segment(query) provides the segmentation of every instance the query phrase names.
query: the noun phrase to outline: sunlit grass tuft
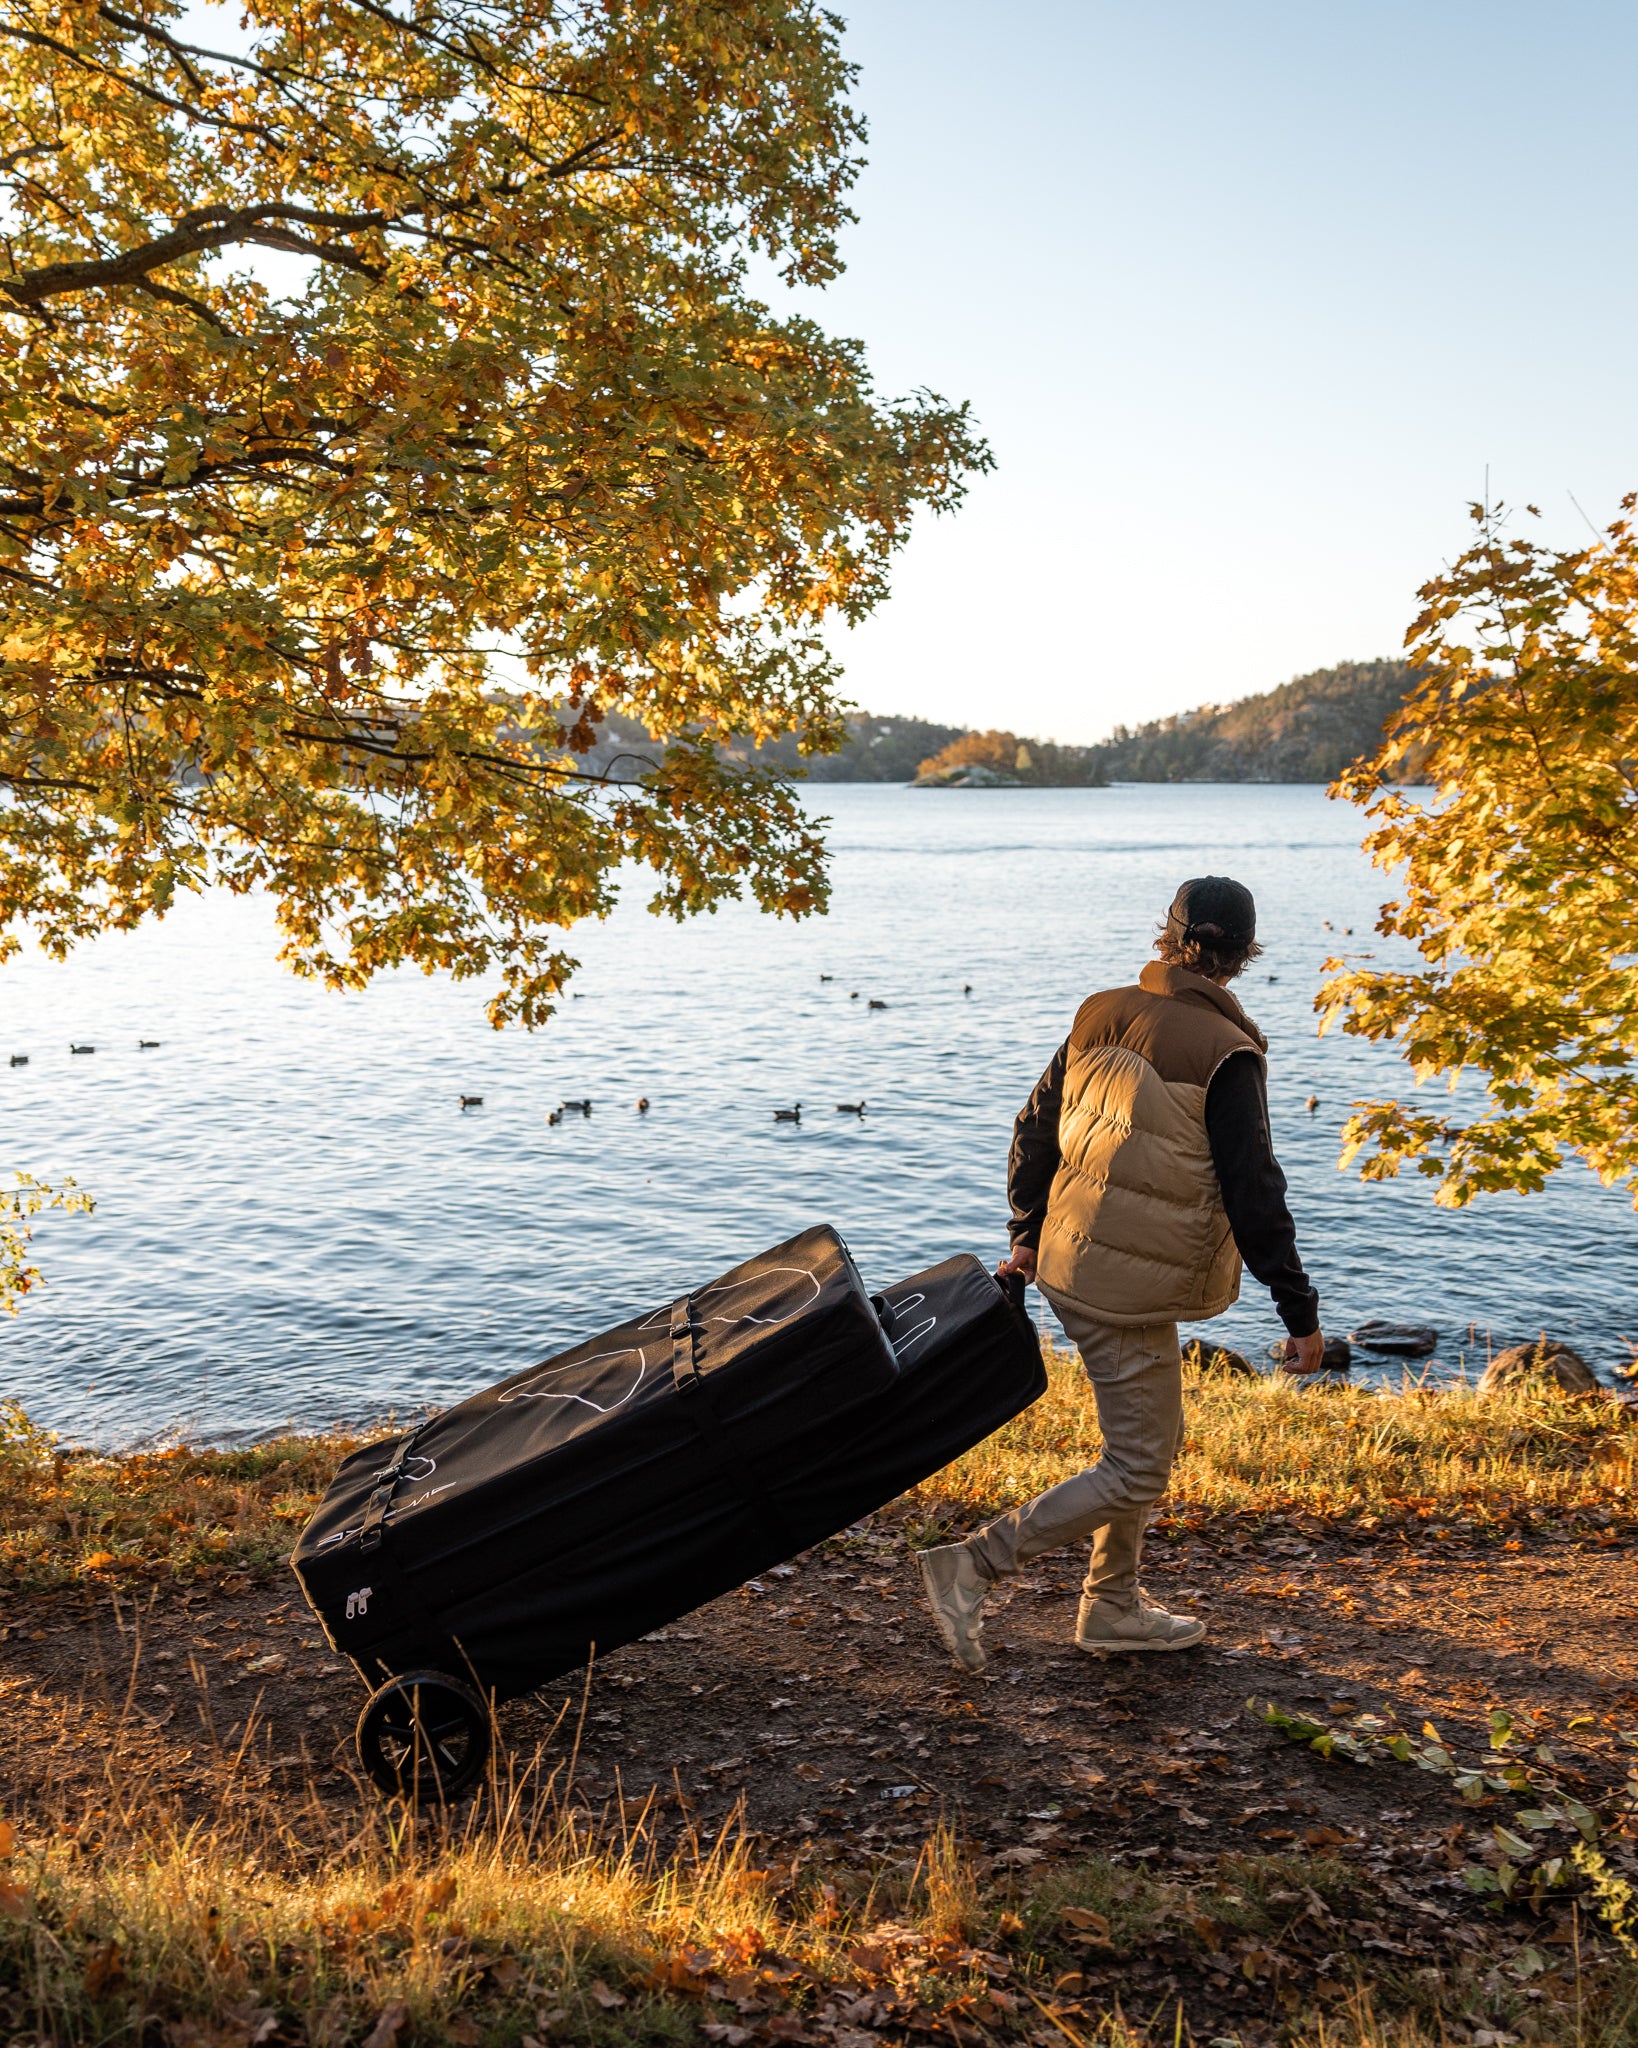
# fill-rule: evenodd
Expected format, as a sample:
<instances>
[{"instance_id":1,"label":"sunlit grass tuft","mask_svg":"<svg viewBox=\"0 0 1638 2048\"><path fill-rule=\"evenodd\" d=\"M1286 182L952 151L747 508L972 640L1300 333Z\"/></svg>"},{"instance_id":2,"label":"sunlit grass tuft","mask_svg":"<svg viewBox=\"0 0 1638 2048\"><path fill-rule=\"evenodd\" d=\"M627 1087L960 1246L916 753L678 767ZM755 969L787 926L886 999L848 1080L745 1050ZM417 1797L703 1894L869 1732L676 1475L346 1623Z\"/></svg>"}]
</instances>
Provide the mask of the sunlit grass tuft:
<instances>
[{"instance_id":1,"label":"sunlit grass tuft","mask_svg":"<svg viewBox=\"0 0 1638 2048\"><path fill-rule=\"evenodd\" d=\"M220 1577L236 1571L258 1574L283 1561L342 1457L362 1439L350 1435L290 1436L234 1450L171 1449L106 1456L62 1450L50 1434L36 1428L15 1402L0 1403L0 1585L40 1590L90 1577L109 1580Z\"/></svg>"},{"instance_id":2,"label":"sunlit grass tuft","mask_svg":"<svg viewBox=\"0 0 1638 2048\"><path fill-rule=\"evenodd\" d=\"M1353 1387L1313 1386L1283 1375L1253 1378L1191 1374L1187 1376L1185 1446L1175 1470L1169 1504L1173 1511L1256 1517L1296 1514L1364 1521L1432 1514L1490 1524L1570 1517L1629 1520L1638 1476L1638 1410L1612 1401L1577 1401L1526 1384L1481 1397L1471 1387L1437 1392L1409 1385L1399 1396L1384 1396ZM1035 1406L921 1486L915 1497L981 1515L1025 1499L1092 1461L1099 1448L1095 1406L1076 1355L1058 1348L1049 1352L1049 1391Z\"/></svg>"},{"instance_id":3,"label":"sunlit grass tuft","mask_svg":"<svg viewBox=\"0 0 1638 2048\"><path fill-rule=\"evenodd\" d=\"M465 2048L559 2041L614 2048L640 2043L839 2042L858 2029L843 2016L861 1996L888 2034L969 2038L1093 2048L1201 2047L1224 2030L1198 2027L1217 1957L1266 1979L1309 1899L1344 1922L1369 1906L1364 1872L1334 1857L1225 1855L1214 1870L1176 1877L1094 1856L1029 1878L989 1876L947 1821L936 1825L920 1857L859 1870L812 1855L766 1859L736 1826L660 1855L644 1815L595 1823L555 1796L539 1760L492 1787L461 1821L415 1823L396 1808L256 1800L256 1787L229 1785L207 1818L188 1821L116 1743L109 1753L106 1800L92 1813L36 1811L19 1831L0 1820L0 2034L15 2042L69 2048L132 2037L184 2048L449 2043ZM1399 1984L1386 1961L1368 1986L1341 1957L1339 1985L1299 1976L1285 2006L1288 2048L1433 2048L1460 2018L1516 2025L1525 2004L1496 1966L1514 1947L1498 1930L1498 1942ZM1638 1969L1608 1953L1591 1965L1579 2019L1581 2048L1615 2048L1638 2009ZM1191 2030L1169 1994L1153 2012L1122 1998L1120 1965L1160 1944L1197 1960ZM1068 1988L1088 1959L1116 1965L1096 1999Z\"/></svg>"}]
</instances>

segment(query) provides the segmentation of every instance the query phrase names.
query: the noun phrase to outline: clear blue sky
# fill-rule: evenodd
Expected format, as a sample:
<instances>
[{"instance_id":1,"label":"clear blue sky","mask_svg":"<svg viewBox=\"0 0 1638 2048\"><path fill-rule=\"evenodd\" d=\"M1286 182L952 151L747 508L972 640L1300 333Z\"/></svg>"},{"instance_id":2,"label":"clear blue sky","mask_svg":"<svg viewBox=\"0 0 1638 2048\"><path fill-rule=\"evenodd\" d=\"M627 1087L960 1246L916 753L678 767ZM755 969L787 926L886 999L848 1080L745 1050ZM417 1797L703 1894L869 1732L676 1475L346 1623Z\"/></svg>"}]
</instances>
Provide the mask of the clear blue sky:
<instances>
[{"instance_id":1,"label":"clear blue sky","mask_svg":"<svg viewBox=\"0 0 1638 2048\"><path fill-rule=\"evenodd\" d=\"M901 559L891 602L843 643L851 695L868 706L1090 741L1113 725L1267 687L1307 668L1397 651L1420 582L1466 542L1465 504L1483 490L1542 507L1553 539L1586 535L1569 494L1601 525L1638 478L1632 371L1638 296L1632 215L1638 135L1638 9L1581 0L1500 4L1104 0L855 0L841 7L871 135L844 278L811 302L828 328L863 337L884 391L923 385L971 400L999 461L955 518L924 522Z\"/></svg>"}]
</instances>

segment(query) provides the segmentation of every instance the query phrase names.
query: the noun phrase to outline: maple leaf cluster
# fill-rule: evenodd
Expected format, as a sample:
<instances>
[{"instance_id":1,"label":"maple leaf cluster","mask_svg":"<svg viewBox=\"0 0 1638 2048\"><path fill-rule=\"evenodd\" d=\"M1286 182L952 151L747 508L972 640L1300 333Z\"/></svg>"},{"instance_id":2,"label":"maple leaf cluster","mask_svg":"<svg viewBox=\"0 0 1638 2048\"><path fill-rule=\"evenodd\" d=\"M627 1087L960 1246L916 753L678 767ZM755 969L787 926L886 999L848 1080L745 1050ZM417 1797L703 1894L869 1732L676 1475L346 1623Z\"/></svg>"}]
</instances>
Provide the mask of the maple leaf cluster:
<instances>
[{"instance_id":1,"label":"maple leaf cluster","mask_svg":"<svg viewBox=\"0 0 1638 2048\"><path fill-rule=\"evenodd\" d=\"M862 136L833 17L803 0L253 0L216 49L190 39L202 16L168 0L0 0L0 959L30 930L53 955L212 883L271 894L291 966L345 987L397 963L495 978L491 1020L541 1022L572 968L562 931L609 908L622 862L656 871L655 909L682 915L747 891L764 910L801 915L825 903L824 849L785 777L726 757L721 743L795 732L810 753L839 745L843 729L821 622L868 613L917 507L949 508L988 457L962 406L877 397L858 346L758 303L747 287L752 257L805 284L832 277ZM608 712L635 718L656 744L600 775L584 763Z\"/></svg>"},{"instance_id":2,"label":"maple leaf cluster","mask_svg":"<svg viewBox=\"0 0 1638 2048\"><path fill-rule=\"evenodd\" d=\"M1486 1190L1534 1191L1569 1157L1579 1156L1607 1185L1638 1179L1638 576L1633 497L1595 545L1565 552L1507 535L1500 512L1475 505L1478 541L1427 586L1406 647L1421 675L1376 754L1351 766L1332 791L1363 805L1375 823L1365 845L1376 864L1399 873L1402 896L1384 907L1378 930L1413 942L1424 963L1412 973L1367 969L1338 960L1319 1000L1325 1021L1371 1040L1396 1040L1418 1079L1476 1077L1484 1094L1477 1114L1459 1119L1393 1100L1359 1104L1344 1133L1344 1165L1368 1147L1364 1176L1389 1179L1408 1163L1439 1182L1435 1200L1454 1208ZM1409 773L1430 789L1398 787Z\"/></svg>"}]
</instances>

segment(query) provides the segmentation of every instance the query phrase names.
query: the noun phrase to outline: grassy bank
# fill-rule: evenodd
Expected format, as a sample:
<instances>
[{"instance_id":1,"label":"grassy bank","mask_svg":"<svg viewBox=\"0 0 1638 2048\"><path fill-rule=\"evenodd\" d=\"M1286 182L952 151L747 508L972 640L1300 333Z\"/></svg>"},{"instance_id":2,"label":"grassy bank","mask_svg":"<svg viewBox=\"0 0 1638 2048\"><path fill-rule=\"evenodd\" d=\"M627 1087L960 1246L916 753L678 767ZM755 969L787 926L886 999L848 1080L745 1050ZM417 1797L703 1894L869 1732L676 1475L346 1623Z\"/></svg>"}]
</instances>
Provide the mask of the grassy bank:
<instances>
[{"instance_id":1,"label":"grassy bank","mask_svg":"<svg viewBox=\"0 0 1638 2048\"><path fill-rule=\"evenodd\" d=\"M89 1579L114 1583L167 1579L183 1581L269 1572L282 1564L340 1459L362 1439L339 1436L287 1437L238 1450L173 1449L109 1457L63 1451L49 1434L36 1428L16 1403L0 1403L0 1586L37 1591Z\"/></svg>"},{"instance_id":2,"label":"grassy bank","mask_svg":"<svg viewBox=\"0 0 1638 2048\"><path fill-rule=\"evenodd\" d=\"M1482 1398L1470 1390L1382 1397L1352 1388L1313 1388L1290 1379L1189 1376L1187 1443L1175 1473L1168 1518L1179 1527L1207 1518L1306 1517L1364 1535L1417 1523L1506 1536L1550 1523L1617 1528L1638 1519L1638 1411L1612 1402L1576 1401L1527 1385ZM294 1436L235 1451L174 1450L115 1458L64 1454L14 1406L0 1409L0 1585L32 1590L88 1578L119 1582L265 1573L281 1562L337 1463L359 1438ZM1046 1396L1022 1416L917 1489L905 1505L923 1521L975 1520L1053 1484L1097 1455L1096 1414L1073 1354L1055 1352Z\"/></svg>"},{"instance_id":3,"label":"grassy bank","mask_svg":"<svg viewBox=\"0 0 1638 2048\"><path fill-rule=\"evenodd\" d=\"M1529 1383L1481 1397L1471 1387L1442 1392L1408 1386L1394 1397L1346 1386L1316 1387L1284 1375L1254 1378L1190 1373L1186 1406L1186 1444L1175 1470L1168 1505L1171 1518L1305 1516L1365 1534L1414 1521L1499 1531L1553 1522L1625 1523L1633 1519L1638 1466L1638 1410L1611 1401L1573 1401ZM1095 1413L1077 1358L1061 1349L1049 1357L1050 1387L1044 1399L918 1490L977 1516L1036 1493L1088 1462L1097 1445Z\"/></svg>"}]
</instances>

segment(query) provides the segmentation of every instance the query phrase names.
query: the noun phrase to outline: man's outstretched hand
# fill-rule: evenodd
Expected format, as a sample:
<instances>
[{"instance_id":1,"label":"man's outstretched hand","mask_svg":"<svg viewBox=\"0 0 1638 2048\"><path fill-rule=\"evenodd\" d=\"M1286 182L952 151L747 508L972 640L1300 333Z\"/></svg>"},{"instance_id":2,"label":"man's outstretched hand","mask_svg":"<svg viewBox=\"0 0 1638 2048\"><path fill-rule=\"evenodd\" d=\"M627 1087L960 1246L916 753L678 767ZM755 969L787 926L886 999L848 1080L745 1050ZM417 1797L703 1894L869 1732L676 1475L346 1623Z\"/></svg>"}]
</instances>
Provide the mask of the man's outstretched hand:
<instances>
[{"instance_id":1,"label":"man's outstretched hand","mask_svg":"<svg viewBox=\"0 0 1638 2048\"><path fill-rule=\"evenodd\" d=\"M1014 1247L1009 1257L997 1266L997 1278L1021 1277L1026 1283L1034 1283L1036 1276L1036 1251L1034 1247L1021 1244Z\"/></svg>"},{"instance_id":2,"label":"man's outstretched hand","mask_svg":"<svg viewBox=\"0 0 1638 2048\"><path fill-rule=\"evenodd\" d=\"M1317 1330L1301 1338L1288 1336L1285 1345L1285 1354L1279 1369L1289 1374L1300 1375L1312 1373L1322 1368L1325 1343L1323 1331Z\"/></svg>"}]
</instances>

